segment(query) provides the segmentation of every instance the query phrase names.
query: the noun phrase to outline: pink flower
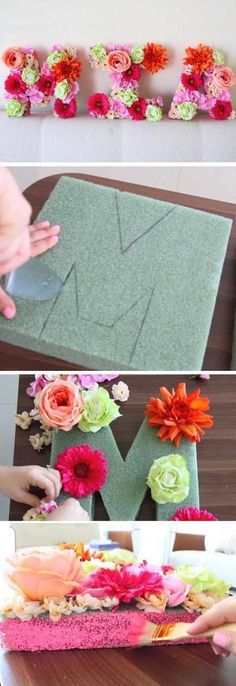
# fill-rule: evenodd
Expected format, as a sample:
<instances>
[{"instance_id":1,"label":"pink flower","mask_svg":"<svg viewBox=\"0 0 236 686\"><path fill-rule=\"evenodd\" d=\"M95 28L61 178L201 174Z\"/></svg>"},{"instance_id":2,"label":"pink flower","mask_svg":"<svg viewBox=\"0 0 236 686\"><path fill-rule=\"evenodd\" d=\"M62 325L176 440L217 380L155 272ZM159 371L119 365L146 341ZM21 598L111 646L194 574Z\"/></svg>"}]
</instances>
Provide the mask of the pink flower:
<instances>
[{"instance_id":1,"label":"pink flower","mask_svg":"<svg viewBox=\"0 0 236 686\"><path fill-rule=\"evenodd\" d=\"M113 83L119 88L133 88L138 87L138 83L141 76L141 69L137 64L131 64L128 70L121 73L113 72L111 76Z\"/></svg>"},{"instance_id":2,"label":"pink flower","mask_svg":"<svg viewBox=\"0 0 236 686\"><path fill-rule=\"evenodd\" d=\"M98 450L94 450L90 445L83 445L66 448L66 450L58 455L55 468L60 472L63 490L73 496L78 498L85 497L101 489L105 482L108 474L107 461L104 457L103 453Z\"/></svg>"},{"instance_id":3,"label":"pink flower","mask_svg":"<svg viewBox=\"0 0 236 686\"><path fill-rule=\"evenodd\" d=\"M35 377L35 381L31 382L29 386L27 387L26 392L30 397L35 397L39 391L40 392L48 383L48 382L42 374L36 374Z\"/></svg>"},{"instance_id":4,"label":"pink flower","mask_svg":"<svg viewBox=\"0 0 236 686\"><path fill-rule=\"evenodd\" d=\"M211 513L206 510L202 509L202 510L195 507L182 507L177 510L175 514L172 518L173 521L218 521L218 519Z\"/></svg>"},{"instance_id":5,"label":"pink flower","mask_svg":"<svg viewBox=\"0 0 236 686\"><path fill-rule=\"evenodd\" d=\"M108 54L107 59L107 66L110 71L118 72L121 73L126 71L130 68L131 64L131 59L129 55L126 51L122 50L113 50Z\"/></svg>"},{"instance_id":6,"label":"pink flower","mask_svg":"<svg viewBox=\"0 0 236 686\"><path fill-rule=\"evenodd\" d=\"M49 514L58 508L57 503L54 501L52 501L46 502L44 499L39 506L35 509L35 512L38 514Z\"/></svg>"},{"instance_id":7,"label":"pink flower","mask_svg":"<svg viewBox=\"0 0 236 686\"><path fill-rule=\"evenodd\" d=\"M79 91L79 84L75 81L70 83L70 89L68 94L66 98L63 99L63 102L66 103L70 103L72 99L76 96Z\"/></svg>"},{"instance_id":8,"label":"pink flower","mask_svg":"<svg viewBox=\"0 0 236 686\"><path fill-rule=\"evenodd\" d=\"M215 84L219 87L226 88L232 87L235 83L236 80L233 72L230 68L226 67L217 67L214 69L213 76L213 80Z\"/></svg>"},{"instance_id":9,"label":"pink flower","mask_svg":"<svg viewBox=\"0 0 236 686\"><path fill-rule=\"evenodd\" d=\"M75 117L77 110L77 103L76 98L72 98L69 103L65 103L59 98L55 100L54 107L54 113L57 117L65 119Z\"/></svg>"},{"instance_id":10,"label":"pink flower","mask_svg":"<svg viewBox=\"0 0 236 686\"><path fill-rule=\"evenodd\" d=\"M29 98L31 102L37 104L42 103L45 98L45 96L43 92L41 92L38 88L38 84L26 89L26 94Z\"/></svg>"},{"instance_id":11,"label":"pink flower","mask_svg":"<svg viewBox=\"0 0 236 686\"><path fill-rule=\"evenodd\" d=\"M164 590L168 595L168 603L169 607L179 606L184 600L188 593L191 588L191 585L187 584L175 574L166 574L163 581L164 585Z\"/></svg>"},{"instance_id":12,"label":"pink flower","mask_svg":"<svg viewBox=\"0 0 236 686\"><path fill-rule=\"evenodd\" d=\"M118 377L120 374L69 374L67 377L67 381L74 383L80 387L84 388L89 389L93 388L97 384L102 383L105 381L110 381Z\"/></svg>"},{"instance_id":13,"label":"pink flower","mask_svg":"<svg viewBox=\"0 0 236 686\"><path fill-rule=\"evenodd\" d=\"M140 98L134 102L131 107L128 108L129 113L132 119L138 121L138 120L142 120L144 119L146 114L147 104L146 100L144 98Z\"/></svg>"},{"instance_id":14,"label":"pink flower","mask_svg":"<svg viewBox=\"0 0 236 686\"><path fill-rule=\"evenodd\" d=\"M200 375L199 373L199 378L203 380L210 380L210 374L208 373L201 373Z\"/></svg>"},{"instance_id":15,"label":"pink flower","mask_svg":"<svg viewBox=\"0 0 236 686\"><path fill-rule=\"evenodd\" d=\"M142 597L146 593L159 594L163 589L163 579L159 573L150 571L146 566L138 565L125 565L118 569L113 570L100 568L98 571L92 573L83 580L83 587L85 591L98 598L102 598L105 596L114 597L127 604L136 598Z\"/></svg>"},{"instance_id":16,"label":"pink flower","mask_svg":"<svg viewBox=\"0 0 236 686\"><path fill-rule=\"evenodd\" d=\"M230 118L233 110L231 102L229 102L222 100L216 100L215 104L209 111L210 116L215 119L220 120L225 120Z\"/></svg>"},{"instance_id":17,"label":"pink flower","mask_svg":"<svg viewBox=\"0 0 236 686\"><path fill-rule=\"evenodd\" d=\"M26 89L26 85L22 80L19 72L17 71L12 71L5 81L4 85L7 92L11 94L12 95L16 95L24 93Z\"/></svg>"},{"instance_id":18,"label":"pink flower","mask_svg":"<svg viewBox=\"0 0 236 686\"><path fill-rule=\"evenodd\" d=\"M83 403L81 394L76 385L65 380L58 379L52 382L50 382L42 389L39 400L38 409L40 415L45 423L49 426L66 431L70 431L81 419L83 408Z\"/></svg>"},{"instance_id":19,"label":"pink flower","mask_svg":"<svg viewBox=\"0 0 236 686\"><path fill-rule=\"evenodd\" d=\"M93 93L88 99L87 104L88 110L91 116L96 117L105 117L110 109L110 102L108 97L103 93Z\"/></svg>"},{"instance_id":20,"label":"pink flower","mask_svg":"<svg viewBox=\"0 0 236 686\"><path fill-rule=\"evenodd\" d=\"M40 91L45 94L44 95L48 97L52 95L53 95L55 87L55 81L53 77L50 72L50 74L45 74L41 75L37 83L37 87L39 91Z\"/></svg>"},{"instance_id":21,"label":"pink flower","mask_svg":"<svg viewBox=\"0 0 236 686\"><path fill-rule=\"evenodd\" d=\"M196 73L193 71L190 73L182 73L181 77L181 81L187 90L197 90L201 87L203 82L201 74Z\"/></svg>"},{"instance_id":22,"label":"pink flower","mask_svg":"<svg viewBox=\"0 0 236 686\"><path fill-rule=\"evenodd\" d=\"M124 119L129 117L129 113L128 109L125 105L119 98L113 97L112 101L112 105L111 107L112 111L115 115L115 117L120 119Z\"/></svg>"}]
</instances>

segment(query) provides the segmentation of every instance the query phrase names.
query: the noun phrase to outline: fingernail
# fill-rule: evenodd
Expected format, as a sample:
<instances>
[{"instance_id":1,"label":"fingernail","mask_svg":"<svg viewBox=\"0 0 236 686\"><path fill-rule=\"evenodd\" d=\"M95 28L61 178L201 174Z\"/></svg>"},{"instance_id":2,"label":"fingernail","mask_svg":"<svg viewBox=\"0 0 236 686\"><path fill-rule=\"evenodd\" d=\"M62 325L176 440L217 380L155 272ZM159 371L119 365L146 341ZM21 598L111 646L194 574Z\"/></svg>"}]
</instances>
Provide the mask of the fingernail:
<instances>
[{"instance_id":1,"label":"fingernail","mask_svg":"<svg viewBox=\"0 0 236 686\"><path fill-rule=\"evenodd\" d=\"M219 646L225 650L228 650L230 645L230 636L221 632L216 632L213 637L213 640L216 645Z\"/></svg>"},{"instance_id":2,"label":"fingernail","mask_svg":"<svg viewBox=\"0 0 236 686\"><path fill-rule=\"evenodd\" d=\"M50 225L50 222L47 220L41 222L42 226L45 226L46 227Z\"/></svg>"},{"instance_id":3,"label":"fingernail","mask_svg":"<svg viewBox=\"0 0 236 686\"><path fill-rule=\"evenodd\" d=\"M4 318L10 319L14 318L15 314L15 310L12 307L8 306L3 309L2 314L6 317Z\"/></svg>"}]
</instances>

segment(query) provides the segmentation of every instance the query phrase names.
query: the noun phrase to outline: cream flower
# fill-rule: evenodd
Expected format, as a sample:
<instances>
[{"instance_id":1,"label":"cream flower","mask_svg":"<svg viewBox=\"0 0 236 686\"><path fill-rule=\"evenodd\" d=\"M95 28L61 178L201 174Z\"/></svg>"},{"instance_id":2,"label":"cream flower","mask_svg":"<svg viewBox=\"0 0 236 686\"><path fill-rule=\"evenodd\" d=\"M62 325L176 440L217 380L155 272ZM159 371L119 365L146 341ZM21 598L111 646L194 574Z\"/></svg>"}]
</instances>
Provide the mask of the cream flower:
<instances>
[{"instance_id":1,"label":"cream flower","mask_svg":"<svg viewBox=\"0 0 236 686\"><path fill-rule=\"evenodd\" d=\"M47 446L51 445L52 441L52 430L48 429L50 428L45 428L43 432L41 437L43 440L44 445Z\"/></svg>"},{"instance_id":2,"label":"cream flower","mask_svg":"<svg viewBox=\"0 0 236 686\"><path fill-rule=\"evenodd\" d=\"M24 411L20 414L16 414L15 418L15 422L17 426L18 426L24 430L27 430L31 424L32 423L32 419L28 412L26 411Z\"/></svg>"},{"instance_id":3,"label":"cream flower","mask_svg":"<svg viewBox=\"0 0 236 686\"><path fill-rule=\"evenodd\" d=\"M51 620L54 621L59 621L62 614L67 616L71 614L71 608L69 607L69 603L66 598L56 597L50 597L44 599L43 610L48 612Z\"/></svg>"},{"instance_id":4,"label":"cream flower","mask_svg":"<svg viewBox=\"0 0 236 686\"><path fill-rule=\"evenodd\" d=\"M127 384L122 381L119 381L118 384L113 384L112 389L112 394L114 399L123 402L127 401L129 397L129 388Z\"/></svg>"},{"instance_id":5,"label":"cream flower","mask_svg":"<svg viewBox=\"0 0 236 686\"><path fill-rule=\"evenodd\" d=\"M137 607L142 610L149 611L161 612L165 610L168 598L168 595L164 592L163 592L158 595L153 594L149 593L144 593L144 596L138 598Z\"/></svg>"},{"instance_id":6,"label":"cream flower","mask_svg":"<svg viewBox=\"0 0 236 686\"><path fill-rule=\"evenodd\" d=\"M39 452L42 450L44 444L44 440L42 436L38 433L37 434L31 435L29 438L29 440L33 448Z\"/></svg>"},{"instance_id":7,"label":"cream flower","mask_svg":"<svg viewBox=\"0 0 236 686\"><path fill-rule=\"evenodd\" d=\"M25 521L35 520L37 517L36 508L34 507L32 507L24 514L23 519Z\"/></svg>"},{"instance_id":8,"label":"cream flower","mask_svg":"<svg viewBox=\"0 0 236 686\"><path fill-rule=\"evenodd\" d=\"M207 610L214 606L218 602L224 599L227 596L216 596L208 594L204 592L198 592L190 591L187 596L183 602L183 606L186 610L190 612L197 611L202 611Z\"/></svg>"},{"instance_id":9,"label":"cream flower","mask_svg":"<svg viewBox=\"0 0 236 686\"><path fill-rule=\"evenodd\" d=\"M36 407L32 409L29 414L32 419L32 420L36 421L40 421L41 418L37 408Z\"/></svg>"}]
</instances>

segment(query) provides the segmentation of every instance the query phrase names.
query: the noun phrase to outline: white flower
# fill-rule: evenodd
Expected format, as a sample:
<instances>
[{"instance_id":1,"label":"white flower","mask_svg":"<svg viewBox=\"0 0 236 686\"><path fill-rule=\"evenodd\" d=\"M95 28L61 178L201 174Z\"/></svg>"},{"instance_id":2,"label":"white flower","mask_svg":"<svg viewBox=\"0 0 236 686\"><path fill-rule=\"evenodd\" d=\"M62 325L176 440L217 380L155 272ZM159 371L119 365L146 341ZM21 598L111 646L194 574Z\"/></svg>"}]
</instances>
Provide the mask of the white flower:
<instances>
[{"instance_id":1,"label":"white flower","mask_svg":"<svg viewBox=\"0 0 236 686\"><path fill-rule=\"evenodd\" d=\"M47 446L51 445L52 441L52 430L48 429L50 428L45 428L43 432L41 437L43 440L44 445Z\"/></svg>"},{"instance_id":2,"label":"white flower","mask_svg":"<svg viewBox=\"0 0 236 686\"><path fill-rule=\"evenodd\" d=\"M24 430L27 430L31 424L32 423L32 419L28 412L26 411L25 411L20 414L16 414L15 421L16 425L20 427Z\"/></svg>"},{"instance_id":3,"label":"white flower","mask_svg":"<svg viewBox=\"0 0 236 686\"><path fill-rule=\"evenodd\" d=\"M44 444L44 440L42 436L38 433L34 435L30 435L29 440L33 448L39 452L42 450Z\"/></svg>"},{"instance_id":4,"label":"white flower","mask_svg":"<svg viewBox=\"0 0 236 686\"><path fill-rule=\"evenodd\" d=\"M37 408L36 407L32 409L29 414L30 414L30 417L35 421L40 421L41 418Z\"/></svg>"},{"instance_id":5,"label":"white flower","mask_svg":"<svg viewBox=\"0 0 236 686\"><path fill-rule=\"evenodd\" d=\"M37 508L33 508L35 507L31 508L24 514L23 519L24 521L35 520L37 516L36 509Z\"/></svg>"},{"instance_id":6,"label":"white flower","mask_svg":"<svg viewBox=\"0 0 236 686\"><path fill-rule=\"evenodd\" d=\"M118 384L114 384L112 387L112 394L114 399L123 402L128 400L129 396L129 388L127 384L119 380Z\"/></svg>"}]
</instances>

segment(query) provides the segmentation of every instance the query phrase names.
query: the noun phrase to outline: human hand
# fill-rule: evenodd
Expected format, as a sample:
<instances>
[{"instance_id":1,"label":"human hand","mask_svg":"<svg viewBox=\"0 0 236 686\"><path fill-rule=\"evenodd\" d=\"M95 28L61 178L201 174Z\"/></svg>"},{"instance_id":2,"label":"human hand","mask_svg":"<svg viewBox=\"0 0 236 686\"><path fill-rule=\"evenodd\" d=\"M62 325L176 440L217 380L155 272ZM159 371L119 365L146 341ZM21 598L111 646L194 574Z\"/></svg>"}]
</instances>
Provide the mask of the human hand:
<instances>
[{"instance_id":1,"label":"human hand","mask_svg":"<svg viewBox=\"0 0 236 686\"><path fill-rule=\"evenodd\" d=\"M60 504L59 504L58 508L51 513L47 517L47 521L79 521L77 522L89 521L89 516L83 507L82 508L78 500L73 498L67 498Z\"/></svg>"},{"instance_id":2,"label":"human hand","mask_svg":"<svg viewBox=\"0 0 236 686\"><path fill-rule=\"evenodd\" d=\"M32 507L36 507L40 505L41 499L29 492L31 486L37 487L45 491L46 495L45 500L48 501L55 500L59 495L61 488L61 481L59 471L52 468L48 469L38 466L30 465L32 466L16 467L0 466L0 490L7 496L18 502L24 503Z\"/></svg>"},{"instance_id":3,"label":"human hand","mask_svg":"<svg viewBox=\"0 0 236 686\"><path fill-rule=\"evenodd\" d=\"M60 226L56 225L51 226L49 221L43 221L27 227L15 241L15 254L10 256L9 253L5 263L1 257L1 238L0 241L0 275L7 273L16 268L17 268L30 259L39 255L54 247L57 243L59 238ZM14 318L16 311L16 307L12 298L0 287L0 312L8 319Z\"/></svg>"},{"instance_id":4,"label":"human hand","mask_svg":"<svg viewBox=\"0 0 236 686\"><path fill-rule=\"evenodd\" d=\"M227 657L231 653L236 656L236 632L217 631L217 627L219 627L223 624L236 622L236 597L230 597L218 603L199 617L190 625L189 624L188 633L192 636L207 631L212 628L216 630L211 641L212 647L215 653L223 657Z\"/></svg>"}]
</instances>

